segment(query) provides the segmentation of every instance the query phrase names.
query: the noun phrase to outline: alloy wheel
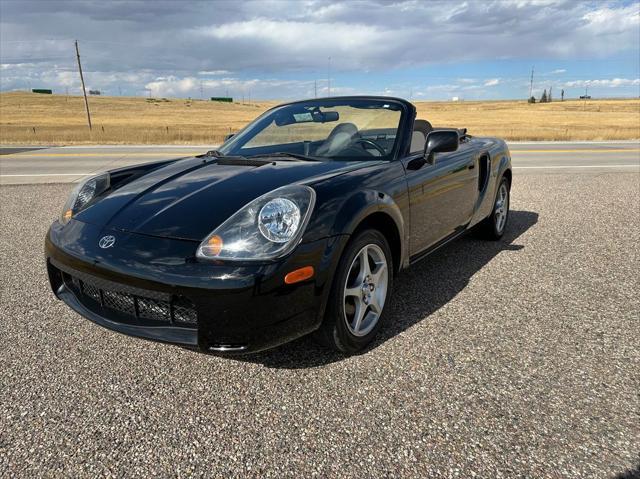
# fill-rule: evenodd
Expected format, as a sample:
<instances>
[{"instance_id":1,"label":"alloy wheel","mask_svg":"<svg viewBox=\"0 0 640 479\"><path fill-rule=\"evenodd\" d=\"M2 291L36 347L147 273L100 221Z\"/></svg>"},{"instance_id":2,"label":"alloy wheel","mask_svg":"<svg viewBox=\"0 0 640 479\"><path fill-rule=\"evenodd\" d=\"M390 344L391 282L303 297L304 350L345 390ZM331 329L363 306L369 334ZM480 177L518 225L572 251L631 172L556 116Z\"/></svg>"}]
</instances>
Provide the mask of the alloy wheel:
<instances>
[{"instance_id":1,"label":"alloy wheel","mask_svg":"<svg viewBox=\"0 0 640 479\"><path fill-rule=\"evenodd\" d=\"M387 260L382 249L377 244L370 244L363 247L355 257L350 267L344 289L344 313L346 325L351 333L356 336L361 337L366 335L373 330L379 319L385 303L389 281L389 274Z\"/></svg>"},{"instance_id":2,"label":"alloy wheel","mask_svg":"<svg viewBox=\"0 0 640 479\"><path fill-rule=\"evenodd\" d=\"M495 225L497 233L501 234L504 229L507 219L508 212L509 206L509 194L507 185L504 181L500 186L494 209Z\"/></svg>"}]
</instances>

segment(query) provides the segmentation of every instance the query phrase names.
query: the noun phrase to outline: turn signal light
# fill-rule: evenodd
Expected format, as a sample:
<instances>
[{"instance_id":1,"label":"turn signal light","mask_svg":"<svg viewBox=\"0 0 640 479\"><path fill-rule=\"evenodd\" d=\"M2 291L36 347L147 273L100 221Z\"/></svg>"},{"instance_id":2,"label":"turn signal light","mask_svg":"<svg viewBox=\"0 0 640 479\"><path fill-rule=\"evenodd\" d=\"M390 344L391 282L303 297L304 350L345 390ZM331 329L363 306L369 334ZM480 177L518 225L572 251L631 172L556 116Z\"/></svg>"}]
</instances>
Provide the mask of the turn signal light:
<instances>
[{"instance_id":1,"label":"turn signal light","mask_svg":"<svg viewBox=\"0 0 640 479\"><path fill-rule=\"evenodd\" d=\"M207 242L207 251L210 255L214 256L218 255L221 251L223 247L223 241L221 237L217 235L213 235Z\"/></svg>"},{"instance_id":2,"label":"turn signal light","mask_svg":"<svg viewBox=\"0 0 640 479\"><path fill-rule=\"evenodd\" d=\"M302 268L295 270L289 273L285 276L284 281L287 284L294 284L308 279L314 277L314 268L311 266L307 266Z\"/></svg>"}]
</instances>

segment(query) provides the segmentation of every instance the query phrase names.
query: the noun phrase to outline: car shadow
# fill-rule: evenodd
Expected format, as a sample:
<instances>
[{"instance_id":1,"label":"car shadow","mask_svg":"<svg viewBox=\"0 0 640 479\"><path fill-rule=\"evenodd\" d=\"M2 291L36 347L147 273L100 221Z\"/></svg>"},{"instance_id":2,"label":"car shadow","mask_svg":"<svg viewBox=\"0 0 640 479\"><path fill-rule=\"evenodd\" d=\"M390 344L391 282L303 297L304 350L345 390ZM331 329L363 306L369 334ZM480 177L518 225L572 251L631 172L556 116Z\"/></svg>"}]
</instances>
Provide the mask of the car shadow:
<instances>
[{"instance_id":1,"label":"car shadow","mask_svg":"<svg viewBox=\"0 0 640 479\"><path fill-rule=\"evenodd\" d=\"M612 479L640 479L640 459L638 459L638 461L637 466L633 469L628 470L617 475Z\"/></svg>"},{"instance_id":2,"label":"car shadow","mask_svg":"<svg viewBox=\"0 0 640 479\"><path fill-rule=\"evenodd\" d=\"M525 247L515 242L519 237L538 222L538 214L534 212L511 210L507 230L500 241L488 241L477 239L472 233L447 245L401 273L396 279L392 296L383 326L380 330L376 340L361 354L365 354L417 323L425 319L450 301L467 286L471 277L501 252L519 250ZM317 367L345 359L345 355L330 350L316 343L310 335L269 351L234 358L234 360L258 363L270 368L297 369ZM438 281L430 280L438 277ZM429 285L428 289L421 285Z\"/></svg>"}]
</instances>

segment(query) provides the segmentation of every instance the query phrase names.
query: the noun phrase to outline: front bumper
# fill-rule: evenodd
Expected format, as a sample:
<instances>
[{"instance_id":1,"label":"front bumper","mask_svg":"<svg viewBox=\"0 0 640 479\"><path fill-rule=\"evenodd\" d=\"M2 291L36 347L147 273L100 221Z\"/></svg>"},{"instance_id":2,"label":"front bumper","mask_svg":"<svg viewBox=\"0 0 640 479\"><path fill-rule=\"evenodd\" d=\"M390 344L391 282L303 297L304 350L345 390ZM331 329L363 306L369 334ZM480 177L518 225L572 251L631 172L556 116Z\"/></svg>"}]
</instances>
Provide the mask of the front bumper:
<instances>
[{"instance_id":1,"label":"front bumper","mask_svg":"<svg viewBox=\"0 0 640 479\"><path fill-rule=\"evenodd\" d=\"M270 348L312 332L320 326L335 267L347 237L340 236L300 244L292 254L278 262L261 264L201 263L192 258L197 245L190 241L166 239L109 230L72 220L65 228L54 222L46 238L45 248L50 284L56 296L81 315L105 327L129 335L191 347L210 352L229 353L248 353ZM293 285L284 284L284 275L309 264L315 268L315 277ZM98 239L106 233L117 237L117 248L102 250L97 247Z\"/></svg>"}]
</instances>

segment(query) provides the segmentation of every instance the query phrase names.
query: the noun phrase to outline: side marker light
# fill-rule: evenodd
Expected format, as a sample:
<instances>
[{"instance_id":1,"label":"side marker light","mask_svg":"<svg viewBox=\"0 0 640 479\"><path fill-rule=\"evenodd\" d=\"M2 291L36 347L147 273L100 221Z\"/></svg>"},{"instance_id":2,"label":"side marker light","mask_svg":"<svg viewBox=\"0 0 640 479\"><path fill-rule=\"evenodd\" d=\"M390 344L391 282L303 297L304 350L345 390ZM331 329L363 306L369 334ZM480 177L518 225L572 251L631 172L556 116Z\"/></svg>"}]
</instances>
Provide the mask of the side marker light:
<instances>
[{"instance_id":1,"label":"side marker light","mask_svg":"<svg viewBox=\"0 0 640 479\"><path fill-rule=\"evenodd\" d=\"M284 281L287 284L293 284L309 279L313 277L315 272L313 266L305 266L307 267L300 268L289 273L285 276Z\"/></svg>"}]
</instances>

